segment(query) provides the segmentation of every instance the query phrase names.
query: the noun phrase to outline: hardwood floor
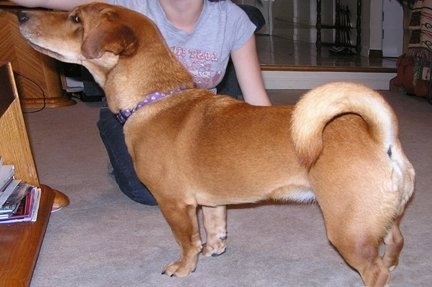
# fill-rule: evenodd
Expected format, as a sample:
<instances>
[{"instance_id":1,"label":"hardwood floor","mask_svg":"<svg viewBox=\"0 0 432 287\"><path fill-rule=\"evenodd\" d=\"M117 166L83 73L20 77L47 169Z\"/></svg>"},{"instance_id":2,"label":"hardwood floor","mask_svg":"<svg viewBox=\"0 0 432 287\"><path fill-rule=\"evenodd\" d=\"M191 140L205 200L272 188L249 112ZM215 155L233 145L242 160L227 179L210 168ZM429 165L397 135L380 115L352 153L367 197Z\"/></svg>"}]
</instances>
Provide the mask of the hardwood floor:
<instances>
[{"instance_id":1,"label":"hardwood floor","mask_svg":"<svg viewBox=\"0 0 432 287\"><path fill-rule=\"evenodd\" d=\"M396 58L372 58L355 55L334 55L329 52L329 47L322 47L319 55L316 50L315 44L290 40L286 38L278 36L273 36L257 34L256 39L258 54L263 71L322 71L361 72L396 73Z\"/></svg>"}]
</instances>

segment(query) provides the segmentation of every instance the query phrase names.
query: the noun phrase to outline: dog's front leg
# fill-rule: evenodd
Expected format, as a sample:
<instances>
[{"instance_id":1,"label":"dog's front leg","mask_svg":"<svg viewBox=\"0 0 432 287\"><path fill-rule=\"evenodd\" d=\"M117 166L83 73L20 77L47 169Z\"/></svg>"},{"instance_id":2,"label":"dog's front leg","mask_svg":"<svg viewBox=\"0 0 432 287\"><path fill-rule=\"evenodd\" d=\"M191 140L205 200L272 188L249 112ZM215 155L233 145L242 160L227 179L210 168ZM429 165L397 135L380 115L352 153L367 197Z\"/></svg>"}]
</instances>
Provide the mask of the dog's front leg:
<instances>
[{"instance_id":1,"label":"dog's front leg","mask_svg":"<svg viewBox=\"0 0 432 287\"><path fill-rule=\"evenodd\" d=\"M175 238L181 249L181 255L180 259L169 264L162 273L171 276L183 277L188 275L195 270L198 260L198 256L202 249L202 245L200 237L196 211L196 205L186 205L174 201L170 202L158 202L161 210L170 226Z\"/></svg>"},{"instance_id":2,"label":"dog's front leg","mask_svg":"<svg viewBox=\"0 0 432 287\"><path fill-rule=\"evenodd\" d=\"M216 256L224 253L226 248L226 240L227 236L226 225L226 206L222 206L214 207L203 206L202 208L204 220L204 225L206 233L206 243L203 248L202 254L206 256Z\"/></svg>"}]
</instances>

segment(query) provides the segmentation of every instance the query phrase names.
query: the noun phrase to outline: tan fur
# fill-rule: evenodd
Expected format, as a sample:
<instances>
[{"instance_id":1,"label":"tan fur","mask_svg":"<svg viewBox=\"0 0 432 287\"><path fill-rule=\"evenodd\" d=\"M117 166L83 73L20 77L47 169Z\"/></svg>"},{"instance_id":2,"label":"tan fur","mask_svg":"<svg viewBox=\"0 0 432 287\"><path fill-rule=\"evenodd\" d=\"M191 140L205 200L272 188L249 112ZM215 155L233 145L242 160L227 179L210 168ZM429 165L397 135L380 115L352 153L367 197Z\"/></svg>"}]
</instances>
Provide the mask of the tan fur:
<instances>
[{"instance_id":1,"label":"tan fur","mask_svg":"<svg viewBox=\"0 0 432 287\"><path fill-rule=\"evenodd\" d=\"M126 142L140 180L147 185L156 199L181 249L181 257L164 268L164 273L171 276L184 276L195 270L200 252L207 256L224 253L226 246L226 205L253 202L267 199L309 201L315 197L322 210L329 239L347 262L358 271L367 286L385 286L390 279L389 272L397 263L404 241L399 229L399 223L406 204L413 192L414 170L402 151L398 136L397 120L392 110L379 94L364 86L351 83L331 83L313 90L305 95L296 106L255 107L223 96L216 96L205 90L193 89L192 78L175 58L163 40L155 25L144 16L126 9L99 3L78 7L69 13L39 12L26 12L26 18L21 16L21 33L35 49L63 61L84 64L104 89L110 110L115 113L126 108L132 109L152 91L167 92L182 86L185 90L148 105L134 113L124 125ZM196 211L202 205L207 242L202 244L199 234ZM383 243L387 246L383 256L379 256L379 246Z\"/></svg>"}]
</instances>

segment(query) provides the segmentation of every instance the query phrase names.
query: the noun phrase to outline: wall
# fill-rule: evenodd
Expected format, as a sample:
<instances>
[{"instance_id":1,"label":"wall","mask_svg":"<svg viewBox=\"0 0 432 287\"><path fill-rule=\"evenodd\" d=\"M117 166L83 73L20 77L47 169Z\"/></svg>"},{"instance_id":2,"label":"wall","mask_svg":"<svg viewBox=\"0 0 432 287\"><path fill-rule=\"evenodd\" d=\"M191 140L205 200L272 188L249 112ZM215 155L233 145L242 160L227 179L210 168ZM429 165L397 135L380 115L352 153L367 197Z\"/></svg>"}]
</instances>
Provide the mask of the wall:
<instances>
[{"instance_id":1,"label":"wall","mask_svg":"<svg viewBox=\"0 0 432 287\"><path fill-rule=\"evenodd\" d=\"M383 56L388 57L397 57L403 53L404 34L403 21L404 14L402 6L397 1L393 0L383 0L383 18L383 29L384 33L382 39L382 46Z\"/></svg>"}]
</instances>

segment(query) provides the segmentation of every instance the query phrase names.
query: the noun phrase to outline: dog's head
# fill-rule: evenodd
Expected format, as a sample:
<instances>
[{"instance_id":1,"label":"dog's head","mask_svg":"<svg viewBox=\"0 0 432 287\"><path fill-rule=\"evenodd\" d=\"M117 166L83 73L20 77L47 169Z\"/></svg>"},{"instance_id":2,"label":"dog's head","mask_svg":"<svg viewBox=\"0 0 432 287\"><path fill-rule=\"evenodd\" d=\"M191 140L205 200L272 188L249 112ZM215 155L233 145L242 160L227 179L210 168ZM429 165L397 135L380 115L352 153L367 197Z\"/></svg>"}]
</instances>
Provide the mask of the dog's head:
<instances>
[{"instance_id":1,"label":"dog's head","mask_svg":"<svg viewBox=\"0 0 432 287\"><path fill-rule=\"evenodd\" d=\"M91 3L74 8L69 12L39 11L23 11L18 13L21 34L33 48L42 53L64 62L80 64L86 67L97 81L104 89L106 95L110 94L123 97L121 101L129 101L121 106L127 106L129 102L136 102L147 91L169 90L181 86L193 87L193 80L191 76L170 50L157 27L150 19L140 13L123 7L101 3Z\"/></svg>"},{"instance_id":2,"label":"dog's head","mask_svg":"<svg viewBox=\"0 0 432 287\"><path fill-rule=\"evenodd\" d=\"M17 14L20 24L20 32L32 47L40 52L64 62L81 64L87 67L97 79L98 74L103 74L100 70L109 70L117 64L120 57L130 57L134 55L140 45L146 45L146 39L154 39L159 32L151 21L139 13L117 6L100 3L93 3L79 6L69 12L41 11L22 11ZM146 37L138 37L136 27L140 28L139 34L146 33ZM142 21L146 21L144 26Z\"/></svg>"},{"instance_id":3,"label":"dog's head","mask_svg":"<svg viewBox=\"0 0 432 287\"><path fill-rule=\"evenodd\" d=\"M139 43L134 31L128 25L129 23L123 19L122 9L101 3L94 3L89 5L79 6L69 12L24 11L18 13L21 33L34 48L39 51L64 62L77 63L82 63L83 61L97 59L103 57L105 53L109 53L113 56L128 56L134 54Z\"/></svg>"}]
</instances>

